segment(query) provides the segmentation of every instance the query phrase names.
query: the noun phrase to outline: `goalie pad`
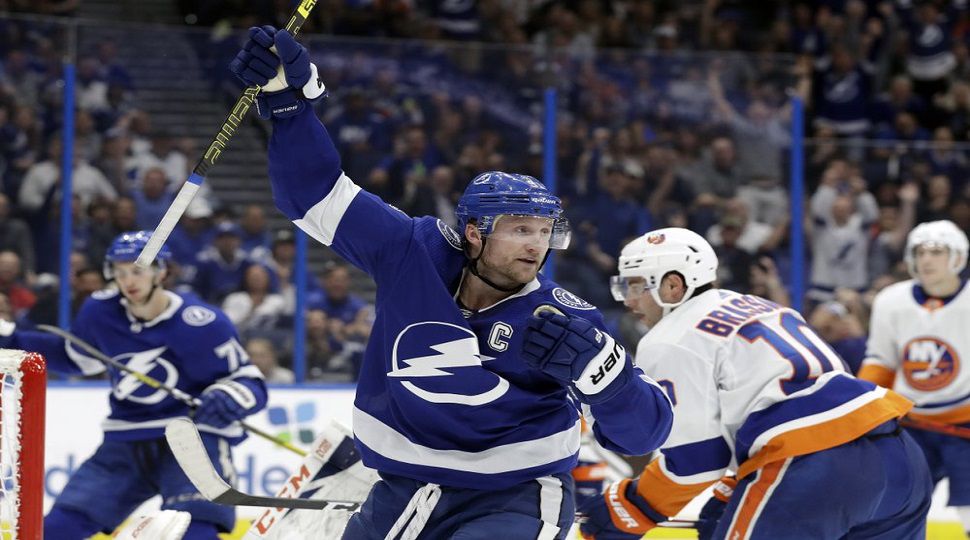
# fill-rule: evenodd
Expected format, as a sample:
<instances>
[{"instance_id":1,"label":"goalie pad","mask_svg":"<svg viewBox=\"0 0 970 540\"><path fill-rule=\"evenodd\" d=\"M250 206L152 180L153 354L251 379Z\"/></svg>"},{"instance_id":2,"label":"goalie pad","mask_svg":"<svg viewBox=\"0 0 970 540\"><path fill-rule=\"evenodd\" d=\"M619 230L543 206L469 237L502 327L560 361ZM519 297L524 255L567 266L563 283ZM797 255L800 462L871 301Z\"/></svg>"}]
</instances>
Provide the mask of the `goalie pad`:
<instances>
[{"instance_id":1,"label":"goalie pad","mask_svg":"<svg viewBox=\"0 0 970 540\"><path fill-rule=\"evenodd\" d=\"M125 526L112 536L118 540L181 540L189 527L191 517L188 512L171 510L162 510L151 514L132 517Z\"/></svg>"},{"instance_id":2,"label":"goalie pad","mask_svg":"<svg viewBox=\"0 0 970 540\"><path fill-rule=\"evenodd\" d=\"M371 488L380 478L375 470L363 467L350 430L332 420L313 443L312 449L304 459L299 468L286 482L275 496L280 497L298 497L303 499L361 501L366 498ZM242 540L286 540L304 538L339 538L354 512L337 509L317 510L269 508L256 519L244 536Z\"/></svg>"}]
</instances>

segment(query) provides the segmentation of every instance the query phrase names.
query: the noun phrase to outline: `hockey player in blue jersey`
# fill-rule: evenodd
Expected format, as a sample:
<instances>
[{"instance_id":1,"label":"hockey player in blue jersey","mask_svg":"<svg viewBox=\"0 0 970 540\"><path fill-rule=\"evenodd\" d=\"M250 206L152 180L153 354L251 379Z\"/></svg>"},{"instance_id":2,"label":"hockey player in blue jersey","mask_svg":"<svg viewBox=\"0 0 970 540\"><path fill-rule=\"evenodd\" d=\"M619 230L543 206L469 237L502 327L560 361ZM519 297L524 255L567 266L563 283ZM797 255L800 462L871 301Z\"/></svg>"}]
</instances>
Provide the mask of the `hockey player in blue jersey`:
<instances>
[{"instance_id":1,"label":"hockey player in blue jersey","mask_svg":"<svg viewBox=\"0 0 970 540\"><path fill-rule=\"evenodd\" d=\"M267 390L259 370L251 364L232 324L222 312L190 295L176 294L161 287L171 254L164 246L151 269L138 268L133 263L150 236L150 230L123 234L116 238L106 253L104 272L118 287L97 292L82 305L73 325L72 333L129 367L201 399L194 416L212 460L225 478L232 478L230 446L245 436L237 421L265 407ZM111 387L109 416L104 423L104 440L93 455L75 471L43 522L46 537L59 540L82 539L99 532L111 533L139 504L156 495L162 495L162 508L189 512L192 518L185 540L215 540L218 533L233 530L235 523L234 508L205 501L183 473L167 446L163 432L169 418L191 415L186 405L163 391L146 386L132 376L109 368ZM23 349L43 354L50 370L77 375L94 375L105 371L105 365L54 335L16 329L11 323L0 325L0 347Z\"/></svg>"},{"instance_id":2,"label":"hockey player in blue jersey","mask_svg":"<svg viewBox=\"0 0 970 540\"><path fill-rule=\"evenodd\" d=\"M273 135L269 145L269 166L275 202L280 210L316 240L328 246L369 274L377 281L376 318L362 365L353 412L353 433L365 463L382 475L342 538L481 539L501 534L505 539L564 539L574 517L572 471L580 444L580 408L585 414L599 443L623 454L643 454L663 443L672 422L671 405L660 387L635 368L625 351L607 334L599 310L537 273L551 249L564 248L569 237L559 200L531 176L498 172L483 173L472 180L458 204L459 231L432 217L411 218L355 184L343 172L335 145L307 102L323 93L306 50L285 31L256 27L229 68L247 83L264 87L256 106L262 117L273 118Z\"/></svg>"}]
</instances>

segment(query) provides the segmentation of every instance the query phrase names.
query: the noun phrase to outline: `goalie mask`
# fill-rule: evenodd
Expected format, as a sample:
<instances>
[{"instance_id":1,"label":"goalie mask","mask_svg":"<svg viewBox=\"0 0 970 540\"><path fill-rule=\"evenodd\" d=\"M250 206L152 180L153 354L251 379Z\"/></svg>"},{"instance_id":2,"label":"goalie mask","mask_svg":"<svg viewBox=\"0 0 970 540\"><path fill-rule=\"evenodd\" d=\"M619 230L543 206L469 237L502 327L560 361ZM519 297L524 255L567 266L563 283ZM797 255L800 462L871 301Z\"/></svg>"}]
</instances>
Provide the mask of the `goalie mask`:
<instances>
[{"instance_id":1,"label":"goalie mask","mask_svg":"<svg viewBox=\"0 0 970 540\"><path fill-rule=\"evenodd\" d=\"M944 247L949 249L949 269L955 275L959 275L966 266L968 254L968 239L966 234L952 222L947 220L940 220L919 224L908 234L904 257L909 273L913 278L917 280L915 249L920 246Z\"/></svg>"},{"instance_id":2,"label":"goalie mask","mask_svg":"<svg viewBox=\"0 0 970 540\"><path fill-rule=\"evenodd\" d=\"M144 230L122 233L113 240L106 253L103 268L103 273L106 280L111 281L114 279L113 263L133 263L146 245L152 233ZM167 247L163 245L156 256L155 263L159 269L165 269L172 258L172 253Z\"/></svg>"},{"instance_id":3,"label":"goalie mask","mask_svg":"<svg viewBox=\"0 0 970 540\"><path fill-rule=\"evenodd\" d=\"M621 302L632 295L649 291L656 303L664 309L664 315L689 299L697 288L714 282L717 277L718 260L714 250L706 240L695 232L681 228L666 228L650 232L630 242L622 249L618 263L619 274L611 278L611 291L615 299ZM674 271L683 277L686 288L684 296L678 303L662 302L659 293L659 286L664 276Z\"/></svg>"}]
</instances>

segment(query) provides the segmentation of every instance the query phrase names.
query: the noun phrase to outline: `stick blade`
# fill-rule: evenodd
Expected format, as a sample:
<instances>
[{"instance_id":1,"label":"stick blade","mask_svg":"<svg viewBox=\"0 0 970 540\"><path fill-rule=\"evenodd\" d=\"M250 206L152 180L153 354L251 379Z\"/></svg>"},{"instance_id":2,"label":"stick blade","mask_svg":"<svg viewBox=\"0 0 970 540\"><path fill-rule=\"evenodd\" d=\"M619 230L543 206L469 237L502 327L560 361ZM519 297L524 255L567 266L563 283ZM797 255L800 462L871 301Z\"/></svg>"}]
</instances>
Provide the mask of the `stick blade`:
<instances>
[{"instance_id":1,"label":"stick blade","mask_svg":"<svg viewBox=\"0 0 970 540\"><path fill-rule=\"evenodd\" d=\"M221 477L212 465L198 430L193 421L186 417L180 417L169 422L165 430L166 439L176 459L183 471L192 483L207 500L215 501L232 490L231 486Z\"/></svg>"}]
</instances>

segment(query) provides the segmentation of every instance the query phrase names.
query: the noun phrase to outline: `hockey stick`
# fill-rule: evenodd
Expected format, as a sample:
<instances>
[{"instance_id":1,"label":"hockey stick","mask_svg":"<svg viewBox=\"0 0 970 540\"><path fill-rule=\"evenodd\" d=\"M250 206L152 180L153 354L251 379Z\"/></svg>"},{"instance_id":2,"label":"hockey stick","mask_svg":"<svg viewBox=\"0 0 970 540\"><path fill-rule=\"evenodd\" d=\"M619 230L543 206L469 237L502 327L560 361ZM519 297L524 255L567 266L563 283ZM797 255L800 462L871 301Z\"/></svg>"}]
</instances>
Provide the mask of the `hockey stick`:
<instances>
[{"instance_id":1,"label":"hockey stick","mask_svg":"<svg viewBox=\"0 0 970 540\"><path fill-rule=\"evenodd\" d=\"M261 90L259 86L250 86L245 89L232 108L218 132L169 207L136 260L136 266L146 268L151 264L181 218L189 204L200 188L210 167L214 165L234 135L249 109ZM293 36L297 35L318 0L302 0L291 16L285 27Z\"/></svg>"},{"instance_id":2,"label":"hockey stick","mask_svg":"<svg viewBox=\"0 0 970 540\"><path fill-rule=\"evenodd\" d=\"M287 480L278 497L257 496L238 491L231 486L218 474L205 448L196 425L189 418L175 418L166 427L166 438L173 454L186 475L206 499L221 504L235 506L261 506L282 509L318 509L341 510L351 512L357 511L362 506L362 501L347 501L292 498L298 495L301 489L314 474L304 465ZM665 528L697 528L697 520L677 519L673 518L656 524ZM587 518L577 513L576 521L581 522ZM328 457L318 456L324 464Z\"/></svg>"},{"instance_id":3,"label":"hockey stick","mask_svg":"<svg viewBox=\"0 0 970 540\"><path fill-rule=\"evenodd\" d=\"M281 508L310 509L320 510L325 509L355 511L360 508L361 502L316 500L282 497L268 497L251 495L237 490L231 486L218 474L205 448L196 425L189 418L175 418L166 426L165 435L173 454L186 475L206 500L226 505L239 506L257 506Z\"/></svg>"},{"instance_id":4,"label":"hockey stick","mask_svg":"<svg viewBox=\"0 0 970 540\"><path fill-rule=\"evenodd\" d=\"M916 419L909 417L904 417L899 419L899 424L904 427L917 429L939 433L950 435L966 439L970 439L970 428L961 426L926 420Z\"/></svg>"},{"instance_id":5,"label":"hockey stick","mask_svg":"<svg viewBox=\"0 0 970 540\"><path fill-rule=\"evenodd\" d=\"M167 392L176 399L187 405L193 410L200 404L198 399L177 388L169 386L145 374L132 369L108 356L82 339L67 331L52 325L38 324L37 329L60 337L77 346L92 357L107 365L131 375L141 382L153 388ZM299 448L243 421L239 421L240 426L245 430L293 452L301 456L306 456L306 452Z\"/></svg>"}]
</instances>

